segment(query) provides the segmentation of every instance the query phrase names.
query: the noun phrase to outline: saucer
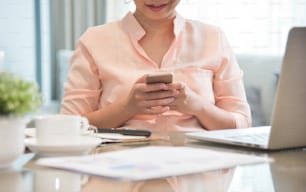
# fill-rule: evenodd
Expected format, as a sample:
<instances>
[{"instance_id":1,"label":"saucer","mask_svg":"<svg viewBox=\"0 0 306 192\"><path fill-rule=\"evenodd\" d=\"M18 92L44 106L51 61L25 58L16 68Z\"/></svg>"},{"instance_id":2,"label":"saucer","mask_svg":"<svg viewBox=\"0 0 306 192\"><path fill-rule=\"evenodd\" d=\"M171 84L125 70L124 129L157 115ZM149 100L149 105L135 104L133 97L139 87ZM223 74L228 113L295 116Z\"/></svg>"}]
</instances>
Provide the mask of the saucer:
<instances>
[{"instance_id":1,"label":"saucer","mask_svg":"<svg viewBox=\"0 0 306 192\"><path fill-rule=\"evenodd\" d=\"M25 145L33 152L42 155L75 155L86 154L90 152L93 148L97 146L101 143L101 139L99 138L92 137L86 136L82 136L80 142L76 143L69 143L62 145L56 144L58 145L42 145L38 144L36 138L34 137L25 139Z\"/></svg>"},{"instance_id":2,"label":"saucer","mask_svg":"<svg viewBox=\"0 0 306 192\"><path fill-rule=\"evenodd\" d=\"M35 137L36 135L36 128L27 128L24 130L25 136L26 137ZM94 132L90 131L85 131L81 133L83 137L84 136L89 136Z\"/></svg>"}]
</instances>

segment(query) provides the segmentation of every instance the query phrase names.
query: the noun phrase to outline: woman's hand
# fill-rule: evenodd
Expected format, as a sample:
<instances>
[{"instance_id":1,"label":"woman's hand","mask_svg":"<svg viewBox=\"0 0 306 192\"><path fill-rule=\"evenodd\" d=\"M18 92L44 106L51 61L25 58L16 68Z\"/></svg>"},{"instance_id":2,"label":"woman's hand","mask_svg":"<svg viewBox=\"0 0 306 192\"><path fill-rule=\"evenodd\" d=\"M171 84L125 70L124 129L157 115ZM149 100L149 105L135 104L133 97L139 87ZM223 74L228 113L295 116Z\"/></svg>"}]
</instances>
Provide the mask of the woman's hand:
<instances>
[{"instance_id":1,"label":"woman's hand","mask_svg":"<svg viewBox=\"0 0 306 192\"><path fill-rule=\"evenodd\" d=\"M168 86L170 89L174 88L180 93L175 96L175 100L169 105L171 110L174 110L186 114L192 115L197 118L200 124L206 129L211 130L215 130L228 128L232 128L236 127L236 122L233 115L229 112L222 109L218 107L214 104L206 100L200 96L186 85L185 83L174 83Z\"/></svg>"},{"instance_id":2,"label":"woman's hand","mask_svg":"<svg viewBox=\"0 0 306 192\"><path fill-rule=\"evenodd\" d=\"M169 110L170 110L170 105L174 102L175 98L179 93L177 89L170 88L171 84L158 83L154 84L146 84L146 76L143 76L135 82L128 96L123 101L124 105L124 109L133 116L139 114L156 115L161 114Z\"/></svg>"},{"instance_id":3,"label":"woman's hand","mask_svg":"<svg viewBox=\"0 0 306 192\"><path fill-rule=\"evenodd\" d=\"M175 96L175 100L170 104L170 109L173 110L186 114L193 115L197 115L198 111L200 111L203 106L204 103L203 98L202 98L192 90L184 83L182 82L178 82L180 83L175 83L169 88L176 89L179 93L179 94Z\"/></svg>"}]
</instances>

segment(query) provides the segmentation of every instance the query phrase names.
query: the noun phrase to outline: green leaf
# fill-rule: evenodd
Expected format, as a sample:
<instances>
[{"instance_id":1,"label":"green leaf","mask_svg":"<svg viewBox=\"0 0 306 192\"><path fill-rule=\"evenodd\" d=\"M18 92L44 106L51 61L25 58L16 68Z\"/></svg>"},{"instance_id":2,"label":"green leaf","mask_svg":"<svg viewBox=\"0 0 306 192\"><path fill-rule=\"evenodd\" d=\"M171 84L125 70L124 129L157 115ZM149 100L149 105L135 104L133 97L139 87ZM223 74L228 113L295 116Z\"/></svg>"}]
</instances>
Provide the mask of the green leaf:
<instances>
[{"instance_id":1,"label":"green leaf","mask_svg":"<svg viewBox=\"0 0 306 192\"><path fill-rule=\"evenodd\" d=\"M1 72L0 75L0 115L24 115L38 110L42 103L42 96L39 90L37 83L33 81L28 81L21 78L11 73Z\"/></svg>"}]
</instances>

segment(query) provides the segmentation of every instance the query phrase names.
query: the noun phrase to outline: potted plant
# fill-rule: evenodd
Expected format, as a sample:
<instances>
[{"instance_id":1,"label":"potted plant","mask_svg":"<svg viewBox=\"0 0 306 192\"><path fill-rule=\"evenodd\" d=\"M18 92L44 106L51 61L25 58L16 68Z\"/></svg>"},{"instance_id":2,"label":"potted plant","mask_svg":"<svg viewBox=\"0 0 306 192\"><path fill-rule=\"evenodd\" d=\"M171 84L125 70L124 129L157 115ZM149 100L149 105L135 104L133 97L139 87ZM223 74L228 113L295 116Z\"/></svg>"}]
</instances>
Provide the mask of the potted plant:
<instances>
[{"instance_id":1,"label":"potted plant","mask_svg":"<svg viewBox=\"0 0 306 192\"><path fill-rule=\"evenodd\" d=\"M39 109L41 104L41 95L37 83L34 81L29 81L22 78L12 73L4 72L0 72L0 169L2 168L9 167L17 158L23 154L24 150L24 129L26 126L27 121L26 116L31 113Z\"/></svg>"}]
</instances>

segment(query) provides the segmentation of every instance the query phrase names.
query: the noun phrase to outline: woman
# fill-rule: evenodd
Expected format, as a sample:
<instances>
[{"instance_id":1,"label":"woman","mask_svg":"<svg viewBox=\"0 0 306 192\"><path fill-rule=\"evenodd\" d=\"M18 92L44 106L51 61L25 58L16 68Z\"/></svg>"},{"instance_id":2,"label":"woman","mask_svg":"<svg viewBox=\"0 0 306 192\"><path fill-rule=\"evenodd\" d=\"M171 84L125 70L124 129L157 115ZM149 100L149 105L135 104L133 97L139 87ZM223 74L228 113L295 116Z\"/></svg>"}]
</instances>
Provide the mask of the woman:
<instances>
[{"instance_id":1,"label":"woman","mask_svg":"<svg viewBox=\"0 0 306 192\"><path fill-rule=\"evenodd\" d=\"M134 128L161 131L176 131L213 130L231 128L247 127L251 125L250 109L246 100L241 71L237 63L234 55L222 31L217 27L182 18L175 10L179 0L134 0L136 7L135 13L129 13L121 20L88 29L80 39L71 62L68 81L65 85L65 94L63 99L61 112L67 114L77 114L87 117L91 124L100 128L115 128L123 126L129 126ZM172 72L175 80L170 84L161 83L151 84L146 84L146 74L157 72Z\"/></svg>"}]
</instances>

